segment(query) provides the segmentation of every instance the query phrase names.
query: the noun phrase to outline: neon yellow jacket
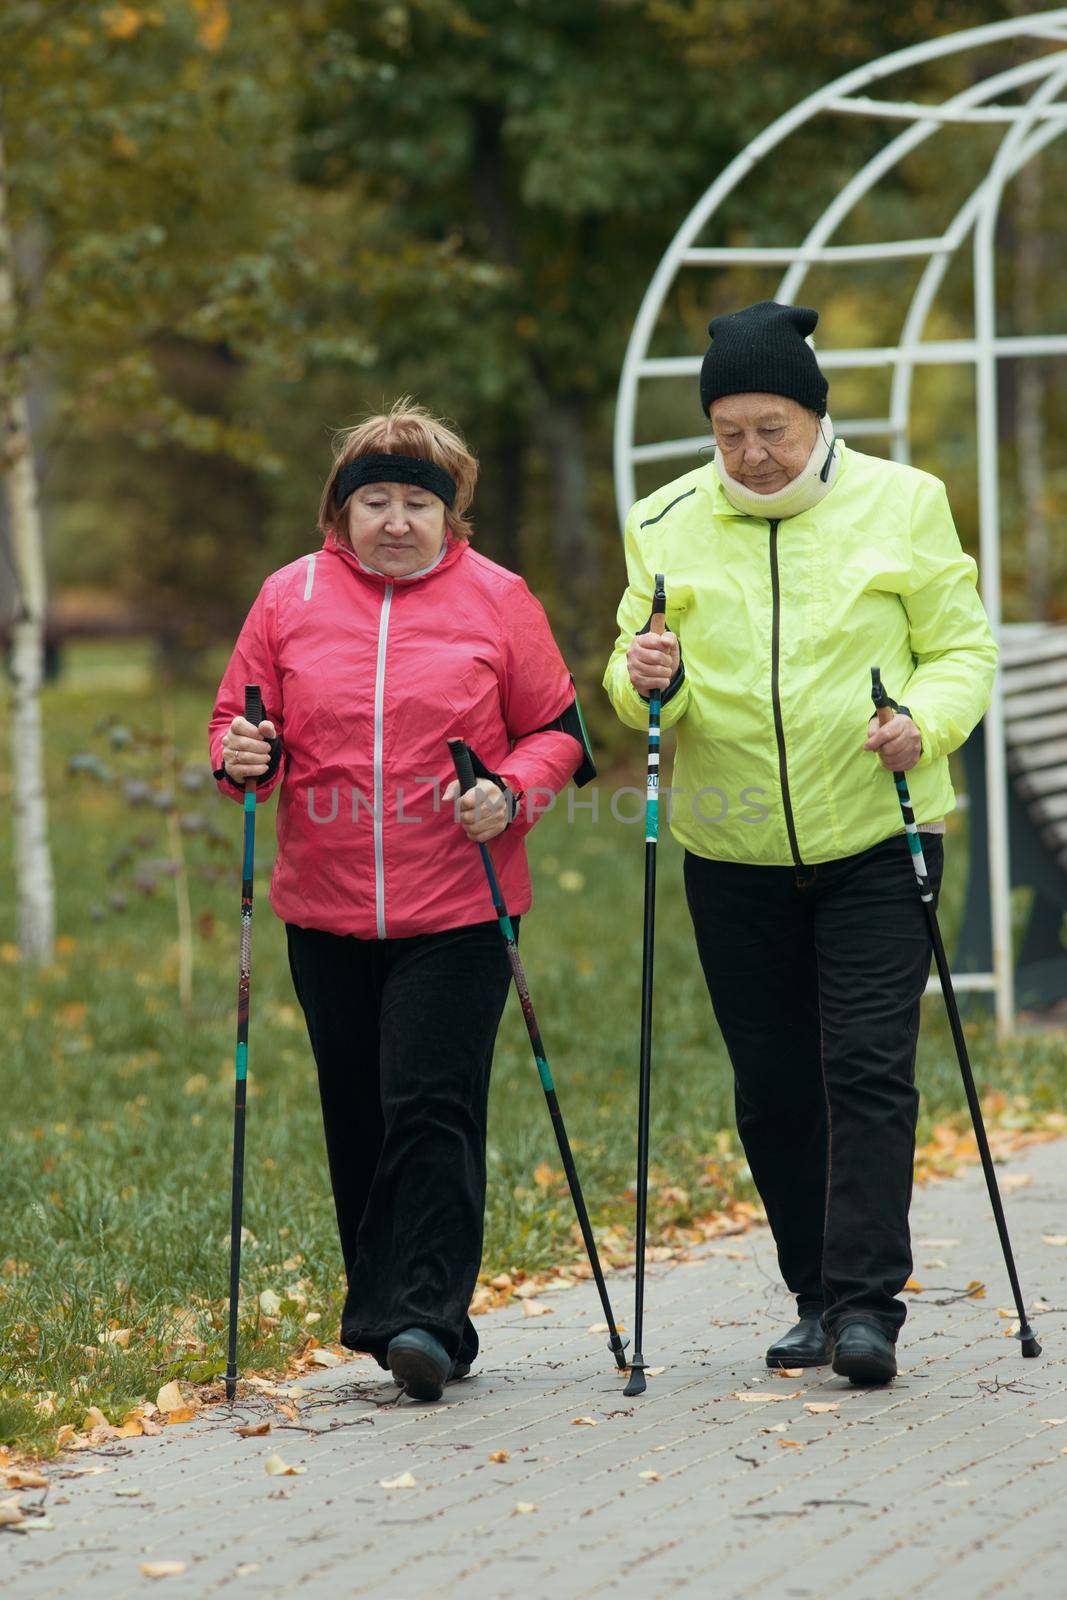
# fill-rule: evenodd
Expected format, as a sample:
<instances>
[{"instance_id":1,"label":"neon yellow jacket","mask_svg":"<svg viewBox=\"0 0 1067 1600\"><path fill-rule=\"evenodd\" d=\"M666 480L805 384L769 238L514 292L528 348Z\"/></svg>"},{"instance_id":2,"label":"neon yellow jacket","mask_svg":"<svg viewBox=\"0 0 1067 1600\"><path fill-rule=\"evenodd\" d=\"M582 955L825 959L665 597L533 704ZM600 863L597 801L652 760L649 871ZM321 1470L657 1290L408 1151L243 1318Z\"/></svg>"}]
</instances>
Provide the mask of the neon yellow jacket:
<instances>
[{"instance_id":1,"label":"neon yellow jacket","mask_svg":"<svg viewBox=\"0 0 1067 1600\"><path fill-rule=\"evenodd\" d=\"M937 820L956 805L947 761L987 708L998 652L976 586L976 564L961 548L943 483L927 473L839 446L842 461L830 492L814 508L775 524L734 510L711 463L674 480L634 506L624 529L628 584L618 612L619 635L603 683L621 721L634 728L647 728L648 706L629 681L625 651L650 618L654 573L665 574L668 627L679 636L685 679L662 709L662 727L677 727L677 750L669 796L662 803L678 841L701 856L762 865L816 864L862 851L902 828L896 789L876 753L863 750L872 711L870 668L878 665L888 693L908 708L922 736L922 756L908 776L917 822Z\"/></svg>"}]
</instances>

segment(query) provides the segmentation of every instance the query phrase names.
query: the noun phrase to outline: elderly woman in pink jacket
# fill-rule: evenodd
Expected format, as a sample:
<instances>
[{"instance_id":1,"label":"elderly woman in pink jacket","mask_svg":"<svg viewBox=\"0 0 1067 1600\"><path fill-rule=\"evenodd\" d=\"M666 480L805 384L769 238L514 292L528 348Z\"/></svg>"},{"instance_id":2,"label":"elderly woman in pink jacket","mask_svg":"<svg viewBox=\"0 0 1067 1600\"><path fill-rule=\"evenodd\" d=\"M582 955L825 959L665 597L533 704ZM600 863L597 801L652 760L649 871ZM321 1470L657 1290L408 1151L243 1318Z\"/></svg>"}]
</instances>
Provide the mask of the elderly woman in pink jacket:
<instances>
[{"instance_id":1,"label":"elderly woman in pink jacket","mask_svg":"<svg viewBox=\"0 0 1067 1600\"><path fill-rule=\"evenodd\" d=\"M467 518L478 467L461 438L421 408L404 401L344 435L324 489L319 520L324 546L268 576L250 612L222 680L209 735L213 770L221 788L238 800L248 777L259 779L259 799L280 785L271 903L286 925L291 972L316 1060L330 1172L348 1283L341 1342L374 1355L415 1398L437 1399L449 1380L466 1376L479 1346L468 1312L482 1251L487 1097L493 1047L509 984L508 961L473 842L489 842L506 903L517 914L532 903L523 839L550 793L593 774L569 676L541 607L522 579L473 550ZM477 788L459 800L446 740L464 736L476 755ZM245 683L262 688L266 719L255 728L241 716Z\"/></svg>"}]
</instances>

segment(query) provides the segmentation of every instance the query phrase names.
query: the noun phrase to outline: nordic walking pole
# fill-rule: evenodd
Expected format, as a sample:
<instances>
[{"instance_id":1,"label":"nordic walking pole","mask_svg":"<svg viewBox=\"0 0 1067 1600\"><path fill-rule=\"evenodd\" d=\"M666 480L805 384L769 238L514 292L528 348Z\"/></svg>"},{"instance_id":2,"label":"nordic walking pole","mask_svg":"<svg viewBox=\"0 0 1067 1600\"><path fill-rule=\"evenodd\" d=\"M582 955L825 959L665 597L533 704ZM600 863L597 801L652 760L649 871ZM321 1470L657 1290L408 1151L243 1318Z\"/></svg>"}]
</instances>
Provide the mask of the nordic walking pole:
<instances>
[{"instance_id":1,"label":"nordic walking pole","mask_svg":"<svg viewBox=\"0 0 1067 1600\"><path fill-rule=\"evenodd\" d=\"M1023 1357L1037 1357L1041 1352L1041 1347L1029 1323L1020 1286L998 1184L960 1017L949 965L941 936L918 829L915 822L908 784L904 772L893 772L920 897L926 914L932 945L976 1139L1019 1321L1018 1336ZM886 723L894 714L894 708L881 681L879 668L871 667L872 696L879 724Z\"/></svg>"},{"instance_id":2,"label":"nordic walking pole","mask_svg":"<svg viewBox=\"0 0 1067 1600\"><path fill-rule=\"evenodd\" d=\"M238 1309L242 1220L244 1151L250 986L254 848L257 778L248 778L244 790L244 838L241 899L241 925L235 1073L235 1098L231 1220L228 1359L225 1382L227 1400L234 1400L238 1376L237 1366ZM245 685L244 717L258 729L265 716L259 685Z\"/></svg>"},{"instance_id":3,"label":"nordic walking pole","mask_svg":"<svg viewBox=\"0 0 1067 1600\"><path fill-rule=\"evenodd\" d=\"M609 1331L609 1346L620 1370L626 1370L625 1345L616 1325L583 1193L518 949L513 927L503 900L490 853L485 844L478 844L495 912L506 944L508 958L568 1183L572 1200ZM474 787L476 782L469 748L463 739L449 739L448 743L462 795Z\"/></svg>"},{"instance_id":4,"label":"nordic walking pole","mask_svg":"<svg viewBox=\"0 0 1067 1600\"><path fill-rule=\"evenodd\" d=\"M645 1361L643 1354L643 1327L647 1220L654 945L659 779L661 692L655 689L649 698L645 855L644 912L639 1093L634 1346L630 1379L623 1393L630 1398L646 1392ZM656 574L650 628L652 634L664 634L666 600L663 574Z\"/></svg>"}]
</instances>

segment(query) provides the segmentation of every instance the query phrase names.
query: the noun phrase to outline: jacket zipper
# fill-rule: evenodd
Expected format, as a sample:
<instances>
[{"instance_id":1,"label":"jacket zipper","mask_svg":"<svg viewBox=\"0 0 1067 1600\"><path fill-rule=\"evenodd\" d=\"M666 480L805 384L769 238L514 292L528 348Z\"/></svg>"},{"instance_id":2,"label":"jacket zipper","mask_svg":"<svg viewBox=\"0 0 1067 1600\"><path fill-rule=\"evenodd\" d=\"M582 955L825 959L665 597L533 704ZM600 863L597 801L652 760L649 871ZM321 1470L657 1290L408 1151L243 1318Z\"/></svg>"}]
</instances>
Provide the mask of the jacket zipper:
<instances>
[{"instance_id":1,"label":"jacket zipper","mask_svg":"<svg viewBox=\"0 0 1067 1600\"><path fill-rule=\"evenodd\" d=\"M795 866L800 867L804 865L800 854L790 796L783 720L781 707L779 678L780 656L781 603L777 545L779 520L769 520L770 540L769 546L772 592L772 625L771 662L772 672L771 691L778 755L780 784L789 843Z\"/></svg>"},{"instance_id":2,"label":"jacket zipper","mask_svg":"<svg viewBox=\"0 0 1067 1600\"><path fill-rule=\"evenodd\" d=\"M386 939L384 871L383 826L384 803L383 790L383 710L386 652L393 585L389 582L385 587L379 624L374 701L374 729L373 762L374 784L373 811L375 879L376 930L378 939Z\"/></svg>"}]
</instances>

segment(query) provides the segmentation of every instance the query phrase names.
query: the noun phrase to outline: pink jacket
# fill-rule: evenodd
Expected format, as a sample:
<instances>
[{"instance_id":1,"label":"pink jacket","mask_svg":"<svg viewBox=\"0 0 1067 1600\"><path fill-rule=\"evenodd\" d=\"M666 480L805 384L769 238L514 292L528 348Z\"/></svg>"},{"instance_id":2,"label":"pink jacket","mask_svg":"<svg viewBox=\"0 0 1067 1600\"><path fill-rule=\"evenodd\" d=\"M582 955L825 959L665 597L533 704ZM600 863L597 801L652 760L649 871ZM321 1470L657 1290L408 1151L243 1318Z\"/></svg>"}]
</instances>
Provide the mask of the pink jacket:
<instances>
[{"instance_id":1,"label":"pink jacket","mask_svg":"<svg viewBox=\"0 0 1067 1600\"><path fill-rule=\"evenodd\" d=\"M436 565L408 579L392 580L364 569L352 551L328 537L321 551L301 558L268 577L247 617L221 683L209 731L212 770L222 768L222 735L243 708L245 684L257 683L285 751L278 774L257 791L262 801L280 781L278 848L269 897L279 918L302 926L366 939L409 936L489 920L494 913L479 855L439 796L455 773L445 739L465 737L488 768L525 796L514 822L490 846L508 911L522 914L532 903L523 836L580 764L581 747L568 733L540 730L571 703L573 688L542 607L521 579L450 536ZM223 776L218 786L238 801L244 792Z\"/></svg>"}]
</instances>

